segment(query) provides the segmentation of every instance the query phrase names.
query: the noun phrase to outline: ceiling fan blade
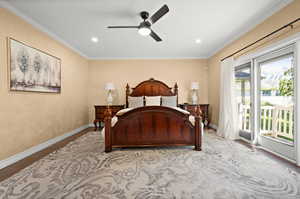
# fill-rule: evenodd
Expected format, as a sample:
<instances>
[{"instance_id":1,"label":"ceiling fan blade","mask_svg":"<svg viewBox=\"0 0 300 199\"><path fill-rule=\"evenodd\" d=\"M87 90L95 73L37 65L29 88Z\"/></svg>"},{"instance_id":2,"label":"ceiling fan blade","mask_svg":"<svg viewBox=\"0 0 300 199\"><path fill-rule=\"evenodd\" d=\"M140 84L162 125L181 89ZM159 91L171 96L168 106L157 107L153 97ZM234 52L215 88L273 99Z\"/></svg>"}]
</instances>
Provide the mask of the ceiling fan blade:
<instances>
[{"instance_id":1,"label":"ceiling fan blade","mask_svg":"<svg viewBox=\"0 0 300 199\"><path fill-rule=\"evenodd\" d=\"M169 9L167 5L166 4L164 5L154 14L150 17L150 19L152 23L153 24L168 12L169 12Z\"/></svg>"},{"instance_id":2,"label":"ceiling fan blade","mask_svg":"<svg viewBox=\"0 0 300 199\"><path fill-rule=\"evenodd\" d=\"M150 35L154 40L156 40L158 42L162 41L162 40L152 29Z\"/></svg>"},{"instance_id":3,"label":"ceiling fan blade","mask_svg":"<svg viewBox=\"0 0 300 199\"><path fill-rule=\"evenodd\" d=\"M109 26L106 28L139 28L139 26Z\"/></svg>"}]
</instances>

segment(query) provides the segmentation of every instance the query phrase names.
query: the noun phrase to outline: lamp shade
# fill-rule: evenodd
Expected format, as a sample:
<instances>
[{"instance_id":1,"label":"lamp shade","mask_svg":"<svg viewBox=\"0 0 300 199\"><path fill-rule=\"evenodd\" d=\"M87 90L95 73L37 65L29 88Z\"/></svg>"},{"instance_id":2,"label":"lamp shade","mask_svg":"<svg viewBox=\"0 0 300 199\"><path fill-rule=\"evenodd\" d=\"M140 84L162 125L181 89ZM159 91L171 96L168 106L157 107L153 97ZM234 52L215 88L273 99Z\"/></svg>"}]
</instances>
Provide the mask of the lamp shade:
<instances>
[{"instance_id":1,"label":"lamp shade","mask_svg":"<svg viewBox=\"0 0 300 199\"><path fill-rule=\"evenodd\" d=\"M198 90L199 88L199 83L197 82L192 82L191 85L191 89L194 90Z\"/></svg>"},{"instance_id":2,"label":"lamp shade","mask_svg":"<svg viewBox=\"0 0 300 199\"><path fill-rule=\"evenodd\" d=\"M108 90L114 90L115 88L113 83L109 82L105 84L105 89Z\"/></svg>"}]
</instances>

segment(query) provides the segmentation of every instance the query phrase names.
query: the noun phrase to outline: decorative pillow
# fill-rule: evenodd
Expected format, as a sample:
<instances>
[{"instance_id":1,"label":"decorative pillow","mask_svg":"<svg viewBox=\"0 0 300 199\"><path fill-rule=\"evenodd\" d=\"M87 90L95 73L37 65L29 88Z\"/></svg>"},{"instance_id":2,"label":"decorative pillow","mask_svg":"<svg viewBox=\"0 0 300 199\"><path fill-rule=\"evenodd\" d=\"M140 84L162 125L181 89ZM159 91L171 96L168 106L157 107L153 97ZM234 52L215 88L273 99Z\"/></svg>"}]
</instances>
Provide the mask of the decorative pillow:
<instances>
[{"instance_id":1,"label":"decorative pillow","mask_svg":"<svg viewBox=\"0 0 300 199\"><path fill-rule=\"evenodd\" d=\"M161 96L145 96L146 106L160 106L161 104Z\"/></svg>"},{"instance_id":2,"label":"decorative pillow","mask_svg":"<svg viewBox=\"0 0 300 199\"><path fill-rule=\"evenodd\" d=\"M162 96L162 106L175 107L177 107L177 96Z\"/></svg>"},{"instance_id":3,"label":"decorative pillow","mask_svg":"<svg viewBox=\"0 0 300 199\"><path fill-rule=\"evenodd\" d=\"M128 96L128 108L135 108L144 106L144 96L136 97L134 97Z\"/></svg>"}]
</instances>

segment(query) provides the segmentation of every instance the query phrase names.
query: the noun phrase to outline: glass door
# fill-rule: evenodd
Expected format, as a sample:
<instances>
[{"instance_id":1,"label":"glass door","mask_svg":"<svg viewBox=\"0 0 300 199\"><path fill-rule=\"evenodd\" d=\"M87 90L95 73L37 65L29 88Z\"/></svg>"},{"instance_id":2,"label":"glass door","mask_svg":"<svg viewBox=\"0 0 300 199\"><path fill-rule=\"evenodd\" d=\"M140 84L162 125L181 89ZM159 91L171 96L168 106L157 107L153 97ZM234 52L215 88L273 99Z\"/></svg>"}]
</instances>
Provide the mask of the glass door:
<instances>
[{"instance_id":1,"label":"glass door","mask_svg":"<svg viewBox=\"0 0 300 199\"><path fill-rule=\"evenodd\" d=\"M251 120L252 116L251 101L251 63L247 63L247 64L242 65L235 68L235 85L236 99L238 106L239 128L239 136L245 139L250 142L252 139L252 124Z\"/></svg>"},{"instance_id":2,"label":"glass door","mask_svg":"<svg viewBox=\"0 0 300 199\"><path fill-rule=\"evenodd\" d=\"M295 120L294 113L294 84L294 67L293 63L294 57L292 46L279 51L270 53L257 59L256 61L257 77L257 102L258 114L256 118L258 134L258 140L259 144L268 149L291 159L295 160L294 139L295 135L294 120Z\"/></svg>"}]
</instances>

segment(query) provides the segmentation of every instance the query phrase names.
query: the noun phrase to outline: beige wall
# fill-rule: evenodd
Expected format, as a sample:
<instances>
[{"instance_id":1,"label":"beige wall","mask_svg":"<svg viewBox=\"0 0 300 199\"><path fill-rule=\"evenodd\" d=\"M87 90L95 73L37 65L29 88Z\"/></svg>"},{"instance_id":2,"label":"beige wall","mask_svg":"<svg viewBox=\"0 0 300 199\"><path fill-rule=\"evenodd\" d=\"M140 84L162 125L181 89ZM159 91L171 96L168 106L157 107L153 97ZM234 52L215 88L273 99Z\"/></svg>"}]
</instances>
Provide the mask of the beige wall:
<instances>
[{"instance_id":1,"label":"beige wall","mask_svg":"<svg viewBox=\"0 0 300 199\"><path fill-rule=\"evenodd\" d=\"M34 28L30 25L8 11L0 7L0 160L25 150L31 147L75 129L88 123L87 91L88 65L88 61L78 55L43 33ZM7 40L7 36L11 37L61 58L62 62L62 90L61 94L53 94L26 92L9 92L8 77Z\"/></svg>"},{"instance_id":2,"label":"beige wall","mask_svg":"<svg viewBox=\"0 0 300 199\"><path fill-rule=\"evenodd\" d=\"M237 40L232 43L221 50L209 59L209 87L208 100L211 105L211 116L213 125L218 123L219 101L219 92L220 64L220 60L225 57L238 50L246 45L255 41L261 37L296 19L300 17L300 0L296 0L289 5L273 15ZM264 42L260 43L250 50L246 53L262 47L279 40L291 35L295 33L300 31L299 24L291 31L284 31L280 34L276 35Z\"/></svg>"},{"instance_id":3,"label":"beige wall","mask_svg":"<svg viewBox=\"0 0 300 199\"><path fill-rule=\"evenodd\" d=\"M115 99L114 104L125 104L125 87L127 82L131 87L135 87L139 83L152 77L158 80L165 82L168 86L173 87L176 81L178 83L179 91L179 103L186 102L189 100L189 86L192 81L199 81L200 88L199 93L199 99L200 103L208 103L208 94L207 87L208 75L207 60L198 59L192 60L189 59L181 60L172 59L174 60L116 60L90 61L89 64L89 86L88 84L90 119L91 123L94 118L94 110L93 106L96 104L106 104L106 92L104 89L105 82L113 82L117 89L115 93Z\"/></svg>"}]
</instances>

